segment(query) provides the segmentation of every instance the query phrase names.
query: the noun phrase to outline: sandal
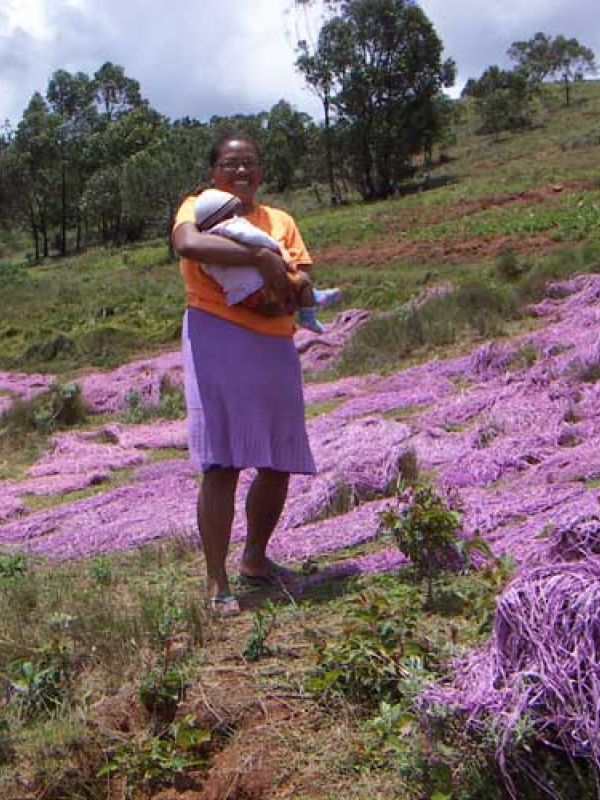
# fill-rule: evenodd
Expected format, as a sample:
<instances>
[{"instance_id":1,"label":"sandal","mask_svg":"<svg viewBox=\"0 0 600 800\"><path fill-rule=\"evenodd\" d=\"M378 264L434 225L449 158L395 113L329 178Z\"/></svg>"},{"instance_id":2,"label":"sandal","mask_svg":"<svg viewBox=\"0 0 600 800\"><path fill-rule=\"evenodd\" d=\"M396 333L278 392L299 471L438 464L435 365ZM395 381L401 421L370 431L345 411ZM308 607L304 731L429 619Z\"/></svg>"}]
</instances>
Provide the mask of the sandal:
<instances>
[{"instance_id":1,"label":"sandal","mask_svg":"<svg viewBox=\"0 0 600 800\"><path fill-rule=\"evenodd\" d=\"M230 594L218 595L207 599L206 605L209 612L216 617L223 618L235 617L240 615L241 611L239 603L236 597Z\"/></svg>"},{"instance_id":2,"label":"sandal","mask_svg":"<svg viewBox=\"0 0 600 800\"><path fill-rule=\"evenodd\" d=\"M240 572L239 577L239 581L241 585L258 587L271 586L279 586L296 582L300 576L297 572L271 561L268 570L265 574L259 575L250 575Z\"/></svg>"}]
</instances>

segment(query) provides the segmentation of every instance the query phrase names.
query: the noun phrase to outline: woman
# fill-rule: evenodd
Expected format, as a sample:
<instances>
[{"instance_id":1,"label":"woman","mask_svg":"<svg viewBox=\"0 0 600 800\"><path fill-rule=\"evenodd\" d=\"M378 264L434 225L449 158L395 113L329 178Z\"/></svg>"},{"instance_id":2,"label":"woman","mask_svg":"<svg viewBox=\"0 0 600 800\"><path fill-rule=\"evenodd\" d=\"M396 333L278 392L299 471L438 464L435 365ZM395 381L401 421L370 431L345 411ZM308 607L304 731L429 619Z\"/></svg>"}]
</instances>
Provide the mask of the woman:
<instances>
[{"instance_id":1,"label":"woman","mask_svg":"<svg viewBox=\"0 0 600 800\"><path fill-rule=\"evenodd\" d=\"M183 342L191 458L204 472L198 499L198 525L206 560L209 608L222 617L239 614L239 605L230 588L226 567L234 510L234 500L240 469L251 467L258 469L246 501L247 535L240 567L242 579L271 582L285 572L267 557L266 548L285 504L290 473L315 473L315 466L306 435L300 364L293 342L293 300L287 272L290 268L310 269L312 262L293 219L285 213L253 202L262 178L259 149L253 140L243 135L230 135L219 140L209 155L211 186L238 196L242 202L241 213L278 242L287 259L266 248L253 248L221 237L200 233L194 223L194 197L188 197L180 208L174 225L173 242L181 258L180 266L185 285L187 309L184 317ZM199 267L204 262L231 269L250 264L260 271L266 288L271 289L281 302L281 313L270 317L242 305L227 306L223 290Z\"/></svg>"}]
</instances>

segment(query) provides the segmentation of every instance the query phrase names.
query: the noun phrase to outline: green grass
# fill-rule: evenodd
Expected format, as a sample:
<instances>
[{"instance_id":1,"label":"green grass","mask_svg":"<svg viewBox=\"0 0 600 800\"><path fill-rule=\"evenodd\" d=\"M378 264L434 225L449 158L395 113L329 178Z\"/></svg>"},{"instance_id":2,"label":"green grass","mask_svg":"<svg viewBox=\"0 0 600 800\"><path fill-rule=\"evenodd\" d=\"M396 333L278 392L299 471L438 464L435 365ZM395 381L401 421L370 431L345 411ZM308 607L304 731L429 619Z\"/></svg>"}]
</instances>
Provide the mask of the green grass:
<instances>
[{"instance_id":1,"label":"green grass","mask_svg":"<svg viewBox=\"0 0 600 800\"><path fill-rule=\"evenodd\" d=\"M323 414L330 413L348 398L334 398L330 400L317 403L307 404L306 406L305 413L306 419L313 419Z\"/></svg>"},{"instance_id":2,"label":"green grass","mask_svg":"<svg viewBox=\"0 0 600 800\"><path fill-rule=\"evenodd\" d=\"M23 502L28 512L33 512L79 501L99 494L103 494L121 486L131 483L135 469L123 469L112 472L107 479L99 483L95 483L83 489L65 493L45 495L29 493L22 495Z\"/></svg>"}]
</instances>

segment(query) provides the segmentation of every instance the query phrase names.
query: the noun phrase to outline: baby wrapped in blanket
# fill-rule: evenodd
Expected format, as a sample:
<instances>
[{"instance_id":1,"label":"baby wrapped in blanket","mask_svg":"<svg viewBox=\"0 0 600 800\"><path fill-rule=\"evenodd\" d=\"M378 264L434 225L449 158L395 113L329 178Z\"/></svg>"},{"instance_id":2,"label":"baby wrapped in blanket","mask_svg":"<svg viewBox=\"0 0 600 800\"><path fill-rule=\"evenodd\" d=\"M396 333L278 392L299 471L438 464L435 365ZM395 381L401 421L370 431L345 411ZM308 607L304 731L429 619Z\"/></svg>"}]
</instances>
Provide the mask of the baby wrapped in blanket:
<instances>
[{"instance_id":1,"label":"baby wrapped in blanket","mask_svg":"<svg viewBox=\"0 0 600 800\"><path fill-rule=\"evenodd\" d=\"M195 200L195 222L201 232L225 237L244 245L268 248L285 259L278 242L244 217L237 215L243 203L234 195L217 189L206 189ZM277 300L264 286L264 281L258 270L252 266L229 268L210 264L201 266L205 273L215 280L224 291L228 305L241 303L260 312L270 314L277 313ZM298 269L290 269L288 276L298 308L297 324L316 333L323 333L323 328L316 316L316 307L330 305L338 301L341 293L338 288L315 290L307 273Z\"/></svg>"}]
</instances>

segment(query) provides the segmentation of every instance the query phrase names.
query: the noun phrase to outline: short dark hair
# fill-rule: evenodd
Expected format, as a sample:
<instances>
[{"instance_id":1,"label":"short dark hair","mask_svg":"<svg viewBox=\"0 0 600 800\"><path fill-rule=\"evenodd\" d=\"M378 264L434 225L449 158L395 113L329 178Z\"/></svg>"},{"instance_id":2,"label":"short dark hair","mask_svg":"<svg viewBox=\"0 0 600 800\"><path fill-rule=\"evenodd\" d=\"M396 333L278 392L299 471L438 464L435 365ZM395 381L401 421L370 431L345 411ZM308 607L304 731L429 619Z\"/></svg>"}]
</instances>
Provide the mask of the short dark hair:
<instances>
[{"instance_id":1,"label":"short dark hair","mask_svg":"<svg viewBox=\"0 0 600 800\"><path fill-rule=\"evenodd\" d=\"M208 154L208 163L210 168L214 168L219 160L220 154L224 146L231 141L241 141L246 143L253 147L258 157L262 162L263 153L260 144L250 135L246 133L233 131L220 134L213 143Z\"/></svg>"}]
</instances>

